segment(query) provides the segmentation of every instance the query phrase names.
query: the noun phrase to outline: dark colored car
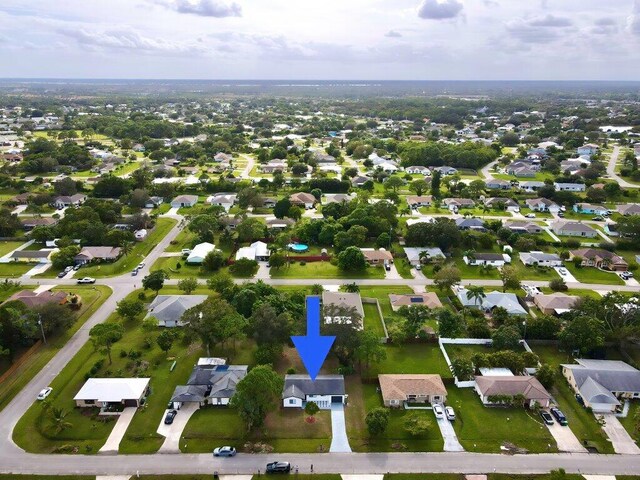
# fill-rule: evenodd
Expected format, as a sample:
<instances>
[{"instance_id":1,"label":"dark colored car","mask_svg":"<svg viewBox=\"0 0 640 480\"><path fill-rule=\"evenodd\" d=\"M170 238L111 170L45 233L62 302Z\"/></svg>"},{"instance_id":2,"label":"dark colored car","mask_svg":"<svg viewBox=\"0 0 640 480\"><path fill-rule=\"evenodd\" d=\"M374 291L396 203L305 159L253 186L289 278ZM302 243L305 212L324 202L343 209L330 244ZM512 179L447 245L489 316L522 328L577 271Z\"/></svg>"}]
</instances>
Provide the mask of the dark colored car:
<instances>
[{"instance_id":1,"label":"dark colored car","mask_svg":"<svg viewBox=\"0 0 640 480\"><path fill-rule=\"evenodd\" d=\"M62 278L68 273L64 271L61 272L58 272L60 273L56 276L59 278Z\"/></svg>"},{"instance_id":2,"label":"dark colored car","mask_svg":"<svg viewBox=\"0 0 640 480\"><path fill-rule=\"evenodd\" d=\"M558 408L552 407L550 410L551 413L555 418L560 425L567 426L568 424L566 417Z\"/></svg>"},{"instance_id":3,"label":"dark colored car","mask_svg":"<svg viewBox=\"0 0 640 480\"><path fill-rule=\"evenodd\" d=\"M168 425L172 424L178 412L176 411L178 410L170 410L166 415L164 421L164 423Z\"/></svg>"},{"instance_id":4,"label":"dark colored car","mask_svg":"<svg viewBox=\"0 0 640 480\"><path fill-rule=\"evenodd\" d=\"M291 466L289 462L272 462L267 464L266 469L266 473L289 473L291 469Z\"/></svg>"},{"instance_id":5,"label":"dark colored car","mask_svg":"<svg viewBox=\"0 0 640 480\"><path fill-rule=\"evenodd\" d=\"M584 406L584 402L583 398L580 394L576 394L575 397L578 403L582 406Z\"/></svg>"},{"instance_id":6,"label":"dark colored car","mask_svg":"<svg viewBox=\"0 0 640 480\"><path fill-rule=\"evenodd\" d=\"M542 410L540 412L540 415L543 420L545 424L549 425L553 425L554 423L553 416L546 411Z\"/></svg>"}]
</instances>

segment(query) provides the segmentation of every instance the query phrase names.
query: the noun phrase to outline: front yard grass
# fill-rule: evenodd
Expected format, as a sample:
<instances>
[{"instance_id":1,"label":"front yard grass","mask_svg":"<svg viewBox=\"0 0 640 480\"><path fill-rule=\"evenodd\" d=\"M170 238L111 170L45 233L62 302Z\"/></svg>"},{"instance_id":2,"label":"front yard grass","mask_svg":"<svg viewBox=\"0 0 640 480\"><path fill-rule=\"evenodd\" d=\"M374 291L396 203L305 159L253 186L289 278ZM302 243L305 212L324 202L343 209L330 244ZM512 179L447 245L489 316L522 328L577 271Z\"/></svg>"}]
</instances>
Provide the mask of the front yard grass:
<instances>
[{"instance_id":1,"label":"front yard grass","mask_svg":"<svg viewBox=\"0 0 640 480\"><path fill-rule=\"evenodd\" d=\"M179 252L183 249L191 249L194 245L198 238L197 234L193 232L187 228L183 228L180 232L176 237L165 250L167 252Z\"/></svg>"},{"instance_id":2,"label":"front yard grass","mask_svg":"<svg viewBox=\"0 0 640 480\"><path fill-rule=\"evenodd\" d=\"M536 414L523 408L503 408L485 407L480 400L473 388L457 388L452 386L448 388L447 403L456 410L456 418L454 428L460 442L467 451L497 453L501 451L500 447L506 442L513 443L518 447L527 449L530 453L557 452L555 441L547 429L538 418Z\"/></svg>"},{"instance_id":3,"label":"front yard grass","mask_svg":"<svg viewBox=\"0 0 640 480\"><path fill-rule=\"evenodd\" d=\"M414 277L411 271L412 267L407 260L403 258L399 258L394 260L394 264L400 276L404 279L413 279Z\"/></svg>"},{"instance_id":4,"label":"front yard grass","mask_svg":"<svg viewBox=\"0 0 640 480\"><path fill-rule=\"evenodd\" d=\"M76 276L79 278L84 276L95 277L110 277L120 275L124 273L129 272L143 260L152 250L171 230L177 222L174 218L158 218L155 227L149 234L146 239L140 242L136 242L129 254L112 263L105 263L98 265L81 268Z\"/></svg>"},{"instance_id":5,"label":"front yard grass","mask_svg":"<svg viewBox=\"0 0 640 480\"><path fill-rule=\"evenodd\" d=\"M594 267L577 267L571 262L566 262L565 267L579 282L589 284L623 285L626 283L614 272L608 272L600 270Z\"/></svg>"},{"instance_id":6,"label":"front yard grass","mask_svg":"<svg viewBox=\"0 0 640 480\"><path fill-rule=\"evenodd\" d=\"M17 262L13 261L8 263L0 263L0 277L7 278L16 278L22 276L36 266L37 264L33 263Z\"/></svg>"},{"instance_id":7,"label":"front yard grass","mask_svg":"<svg viewBox=\"0 0 640 480\"><path fill-rule=\"evenodd\" d=\"M550 281L559 278L559 276L555 270L555 269L548 267L525 266L520 260L514 260L510 266L514 268L518 275L523 280L531 280Z\"/></svg>"},{"instance_id":8,"label":"front yard grass","mask_svg":"<svg viewBox=\"0 0 640 480\"><path fill-rule=\"evenodd\" d=\"M277 269L271 269L270 274L272 278L319 279L385 279L385 272L382 267L367 267L363 272L345 272L329 262L308 262L303 265L298 263L291 263L287 266Z\"/></svg>"},{"instance_id":9,"label":"front yard grass","mask_svg":"<svg viewBox=\"0 0 640 480\"><path fill-rule=\"evenodd\" d=\"M25 243L26 242L12 241L3 241L1 242L0 243L0 257L1 257L11 252L19 247Z\"/></svg>"},{"instance_id":10,"label":"front yard grass","mask_svg":"<svg viewBox=\"0 0 640 480\"><path fill-rule=\"evenodd\" d=\"M627 416L623 418L619 418L620 422L624 427L637 444L640 442L640 431L636 427L638 424L639 417L636 416L640 414L640 401L636 400L637 401L631 401L630 408Z\"/></svg>"}]
</instances>

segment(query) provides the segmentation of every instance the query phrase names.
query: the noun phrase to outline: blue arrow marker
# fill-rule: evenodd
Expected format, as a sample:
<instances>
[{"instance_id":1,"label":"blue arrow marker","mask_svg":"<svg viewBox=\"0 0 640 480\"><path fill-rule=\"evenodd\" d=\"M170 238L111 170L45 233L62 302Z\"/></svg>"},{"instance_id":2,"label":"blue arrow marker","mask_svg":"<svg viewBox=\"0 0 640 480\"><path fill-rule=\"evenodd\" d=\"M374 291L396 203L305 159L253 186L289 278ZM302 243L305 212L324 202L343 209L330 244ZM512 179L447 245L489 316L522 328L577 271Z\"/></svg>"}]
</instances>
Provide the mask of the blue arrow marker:
<instances>
[{"instance_id":1,"label":"blue arrow marker","mask_svg":"<svg viewBox=\"0 0 640 480\"><path fill-rule=\"evenodd\" d=\"M312 381L316 378L335 340L335 336L320 336L320 297L308 296L306 300L307 314L307 336L291 336L292 340Z\"/></svg>"}]
</instances>

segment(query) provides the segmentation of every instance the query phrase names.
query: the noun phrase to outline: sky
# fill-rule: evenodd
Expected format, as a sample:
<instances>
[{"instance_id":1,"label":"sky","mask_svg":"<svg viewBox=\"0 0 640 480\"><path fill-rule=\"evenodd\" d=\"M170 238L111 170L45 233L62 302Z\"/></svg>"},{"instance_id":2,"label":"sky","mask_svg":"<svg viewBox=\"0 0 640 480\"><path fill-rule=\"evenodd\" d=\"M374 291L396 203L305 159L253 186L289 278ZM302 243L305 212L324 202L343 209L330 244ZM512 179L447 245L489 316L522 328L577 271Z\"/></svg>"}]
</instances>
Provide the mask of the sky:
<instances>
[{"instance_id":1,"label":"sky","mask_svg":"<svg viewBox=\"0 0 640 480\"><path fill-rule=\"evenodd\" d=\"M0 9L0 77L65 78L223 79L370 80L640 80L640 0L376 0L1 0Z\"/></svg>"}]
</instances>

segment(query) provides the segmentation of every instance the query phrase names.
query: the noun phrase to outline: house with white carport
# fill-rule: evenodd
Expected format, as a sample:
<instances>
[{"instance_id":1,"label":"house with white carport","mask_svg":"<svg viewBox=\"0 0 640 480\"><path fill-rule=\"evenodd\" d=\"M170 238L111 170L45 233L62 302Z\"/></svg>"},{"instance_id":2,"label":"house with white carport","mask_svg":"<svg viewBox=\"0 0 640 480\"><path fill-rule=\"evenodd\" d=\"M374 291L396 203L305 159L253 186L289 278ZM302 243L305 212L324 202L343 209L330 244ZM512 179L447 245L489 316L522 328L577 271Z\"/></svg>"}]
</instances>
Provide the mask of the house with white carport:
<instances>
[{"instance_id":1,"label":"house with white carport","mask_svg":"<svg viewBox=\"0 0 640 480\"><path fill-rule=\"evenodd\" d=\"M313 380L307 375L286 375L282 394L283 408L304 408L308 402L315 402L320 409L331 409L332 404L346 405L348 396L345 388L344 377L341 375L319 375Z\"/></svg>"},{"instance_id":2,"label":"house with white carport","mask_svg":"<svg viewBox=\"0 0 640 480\"><path fill-rule=\"evenodd\" d=\"M187 263L192 264L202 264L206 256L211 252L215 250L215 245L207 242L203 242L195 246L191 251L186 260Z\"/></svg>"},{"instance_id":3,"label":"house with white carport","mask_svg":"<svg viewBox=\"0 0 640 480\"><path fill-rule=\"evenodd\" d=\"M73 400L75 401L77 407L83 407L88 408L97 407L102 409L111 406L138 407L143 404L143 400L148 393L150 378L89 378L75 396Z\"/></svg>"},{"instance_id":4,"label":"house with white carport","mask_svg":"<svg viewBox=\"0 0 640 480\"><path fill-rule=\"evenodd\" d=\"M256 241L248 247L239 248L237 252L235 257L236 261L241 259L245 259L257 261L268 261L271 253L266 243L260 241Z\"/></svg>"}]
</instances>

